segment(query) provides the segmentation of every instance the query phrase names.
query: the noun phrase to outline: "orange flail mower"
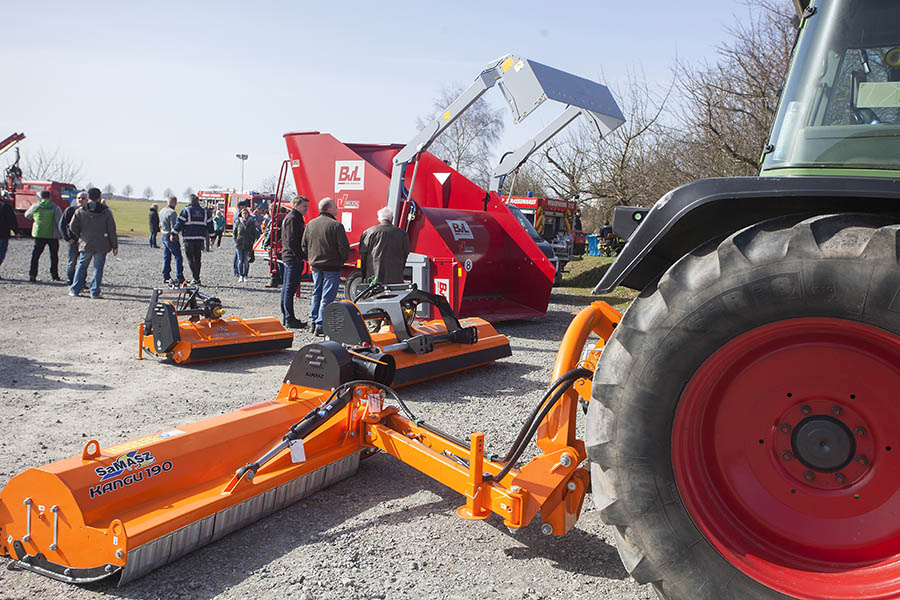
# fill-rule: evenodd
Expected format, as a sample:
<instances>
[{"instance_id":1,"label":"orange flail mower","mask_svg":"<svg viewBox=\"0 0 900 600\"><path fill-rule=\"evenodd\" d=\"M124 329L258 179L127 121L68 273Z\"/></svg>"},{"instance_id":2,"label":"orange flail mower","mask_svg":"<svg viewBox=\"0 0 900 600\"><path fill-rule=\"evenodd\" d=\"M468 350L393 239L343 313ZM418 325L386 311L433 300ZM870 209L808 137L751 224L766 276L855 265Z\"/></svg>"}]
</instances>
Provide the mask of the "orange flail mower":
<instances>
[{"instance_id":1,"label":"orange flail mower","mask_svg":"<svg viewBox=\"0 0 900 600\"><path fill-rule=\"evenodd\" d=\"M586 457L584 443L576 438L574 424L579 398L590 398L590 375L603 345L621 315L601 301L583 310L570 325L555 362L552 385L524 425L511 450L501 459L487 458L483 434L473 433L468 440L457 439L416 418L388 384L395 375L396 361L373 345L361 353L333 340L307 345L298 351L275 398L230 413L106 448L92 439L78 456L25 471L12 479L0 493L0 551L24 568L67 582L88 582L116 575L123 584L356 472L361 455L381 449L464 495L458 514L467 519L483 519L495 513L513 530L527 525L540 512L545 533L565 534L577 520L588 484L588 472L580 466ZM517 460L535 435L542 454L520 466ZM600 336L593 350L581 357L590 333Z\"/></svg>"},{"instance_id":2,"label":"orange flail mower","mask_svg":"<svg viewBox=\"0 0 900 600\"><path fill-rule=\"evenodd\" d=\"M236 317L222 318L225 312L219 299L200 292L198 288L182 288L170 290L158 289L153 292L144 321L139 324L139 340L138 359L142 358L144 350L153 355L168 358L179 364L274 352L291 347L293 340L293 333L282 326L277 319L270 317L243 319Z\"/></svg>"}]
</instances>

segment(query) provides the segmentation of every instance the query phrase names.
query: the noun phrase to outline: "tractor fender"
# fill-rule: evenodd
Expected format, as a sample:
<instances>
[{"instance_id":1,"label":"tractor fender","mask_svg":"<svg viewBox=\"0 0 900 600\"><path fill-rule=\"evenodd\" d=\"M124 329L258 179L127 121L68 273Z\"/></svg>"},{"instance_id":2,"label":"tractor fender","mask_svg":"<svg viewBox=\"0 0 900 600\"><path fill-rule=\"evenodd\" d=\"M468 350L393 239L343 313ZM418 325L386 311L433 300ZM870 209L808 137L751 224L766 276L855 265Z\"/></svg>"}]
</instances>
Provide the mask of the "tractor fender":
<instances>
[{"instance_id":1,"label":"tractor fender","mask_svg":"<svg viewBox=\"0 0 900 600\"><path fill-rule=\"evenodd\" d=\"M846 212L896 213L900 218L900 179L875 177L834 177L812 176L776 177L758 177L712 178L694 181L669 192L660 199L645 216L616 259L593 290L594 294L607 293L620 285L640 291L660 276L680 258L708 241L726 236L745 227L773 218L793 214L813 215Z\"/></svg>"}]
</instances>

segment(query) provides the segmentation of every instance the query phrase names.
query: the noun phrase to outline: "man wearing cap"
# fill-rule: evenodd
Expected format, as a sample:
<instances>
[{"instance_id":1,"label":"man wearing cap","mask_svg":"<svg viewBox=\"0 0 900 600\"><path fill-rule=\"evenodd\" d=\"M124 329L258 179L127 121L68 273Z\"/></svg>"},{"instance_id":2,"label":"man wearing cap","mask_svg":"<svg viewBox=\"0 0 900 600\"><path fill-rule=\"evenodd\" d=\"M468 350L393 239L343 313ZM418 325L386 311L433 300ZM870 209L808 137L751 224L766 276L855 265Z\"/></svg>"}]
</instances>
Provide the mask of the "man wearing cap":
<instances>
[{"instance_id":1,"label":"man wearing cap","mask_svg":"<svg viewBox=\"0 0 900 600\"><path fill-rule=\"evenodd\" d=\"M404 268L410 248L408 235L406 231L393 224L393 212L387 207L382 207L377 213L379 223L363 232L359 241L359 250L365 280L375 278L378 282L388 284L403 282Z\"/></svg>"},{"instance_id":2,"label":"man wearing cap","mask_svg":"<svg viewBox=\"0 0 900 600\"><path fill-rule=\"evenodd\" d=\"M36 282L39 262L45 247L49 247L50 253L50 273L53 281L60 281L58 270L58 258L59 240L62 236L59 228L62 212L58 206L51 201L51 194L49 190L43 190L38 194L39 201L31 206L25 213L25 217L33 219L32 234L34 241L29 274L29 282Z\"/></svg>"},{"instance_id":3,"label":"man wearing cap","mask_svg":"<svg viewBox=\"0 0 900 600\"><path fill-rule=\"evenodd\" d=\"M79 239L71 232L70 225L76 211L87 203L88 199L87 192L82 191L77 194L75 203L66 208L63 212L60 224L60 228L63 240L67 242L68 252L67 260L66 279L67 285L71 286L79 257Z\"/></svg>"}]
</instances>

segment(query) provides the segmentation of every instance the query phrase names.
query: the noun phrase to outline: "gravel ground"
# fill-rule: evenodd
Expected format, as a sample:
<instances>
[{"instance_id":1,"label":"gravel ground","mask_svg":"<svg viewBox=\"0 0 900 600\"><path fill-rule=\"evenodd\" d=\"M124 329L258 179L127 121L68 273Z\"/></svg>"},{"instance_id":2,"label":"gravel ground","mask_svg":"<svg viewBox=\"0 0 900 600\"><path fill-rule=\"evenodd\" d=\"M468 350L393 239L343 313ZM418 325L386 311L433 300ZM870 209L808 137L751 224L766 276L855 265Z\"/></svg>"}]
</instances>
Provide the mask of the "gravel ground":
<instances>
[{"instance_id":1,"label":"gravel ground","mask_svg":"<svg viewBox=\"0 0 900 600\"><path fill-rule=\"evenodd\" d=\"M363 462L358 474L121 588L104 583L73 587L25 572L0 568L0 598L173 598L234 598L282 596L311 599L433 598L450 599L489 598L532 599L545 598L650 599L653 591L630 580L617 558L611 529L601 523L589 497L578 525L564 538L541 536L537 524L511 535L498 517L471 523L455 516L462 497L383 453ZM275 394L295 351L177 368L154 359L137 362L137 324L144 315L151 288L160 282L161 250L150 249L143 240L123 239L119 258L108 257L102 300L67 297L65 285L50 283L45 252L37 285L26 282L31 240L14 239L0 271L0 297L6 309L0 316L0 399L4 428L0 441L0 487L22 470L78 454L89 437L106 446L233 410ZM503 454L547 384L558 345L575 307L570 296L553 298L548 314L540 320L499 324L498 329L510 337L514 356L477 370L400 390L419 415L440 428L464 437L474 430L485 432L488 450ZM203 280L232 313L248 317L278 315L278 293L264 288L264 264L252 264L250 282L240 285L231 274L232 244L226 238L222 249L204 255ZM294 349L316 339L301 331L295 336ZM298 315L309 309L306 300L298 301Z\"/></svg>"}]
</instances>

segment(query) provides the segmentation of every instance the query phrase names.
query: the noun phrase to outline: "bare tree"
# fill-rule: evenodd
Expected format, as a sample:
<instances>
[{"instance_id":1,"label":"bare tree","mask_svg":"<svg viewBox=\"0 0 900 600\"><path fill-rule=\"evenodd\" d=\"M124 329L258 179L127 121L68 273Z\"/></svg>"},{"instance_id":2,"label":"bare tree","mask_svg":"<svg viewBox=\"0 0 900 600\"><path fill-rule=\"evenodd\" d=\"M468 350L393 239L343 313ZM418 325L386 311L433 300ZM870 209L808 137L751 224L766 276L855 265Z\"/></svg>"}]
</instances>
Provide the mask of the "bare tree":
<instances>
[{"instance_id":1,"label":"bare tree","mask_svg":"<svg viewBox=\"0 0 900 600\"><path fill-rule=\"evenodd\" d=\"M194 192L193 188L191 186L187 186L189 187L186 187L183 193L183 197L186 199L190 197Z\"/></svg>"},{"instance_id":2,"label":"bare tree","mask_svg":"<svg viewBox=\"0 0 900 600\"><path fill-rule=\"evenodd\" d=\"M107 197L111 197L115 195L116 189L112 184L107 184L103 189L103 194Z\"/></svg>"},{"instance_id":3,"label":"bare tree","mask_svg":"<svg viewBox=\"0 0 900 600\"><path fill-rule=\"evenodd\" d=\"M163 197L167 199L168 198L174 195L174 193L171 187L166 187L163 192Z\"/></svg>"},{"instance_id":4,"label":"bare tree","mask_svg":"<svg viewBox=\"0 0 900 600\"><path fill-rule=\"evenodd\" d=\"M259 188L262 193L274 195L277 191L278 180L278 176L274 175L264 178ZM295 185L292 177L288 177L285 182L283 193L283 198L291 198L296 195Z\"/></svg>"},{"instance_id":5,"label":"bare tree","mask_svg":"<svg viewBox=\"0 0 900 600\"><path fill-rule=\"evenodd\" d=\"M82 177L82 164L76 162L57 149L51 152L45 150L41 148L35 152L22 152L22 160L23 178L27 180L47 180L68 183L74 182Z\"/></svg>"},{"instance_id":6,"label":"bare tree","mask_svg":"<svg viewBox=\"0 0 900 600\"><path fill-rule=\"evenodd\" d=\"M130 184L126 184L122 189L121 191L121 195L125 197L131 197L132 191L133 193L133 188Z\"/></svg>"},{"instance_id":7,"label":"bare tree","mask_svg":"<svg viewBox=\"0 0 900 600\"><path fill-rule=\"evenodd\" d=\"M527 196L529 193L537 197L546 197L547 180L543 172L535 162L529 161L524 164L506 178L503 186L501 190L501 195L505 197L512 196Z\"/></svg>"},{"instance_id":8,"label":"bare tree","mask_svg":"<svg viewBox=\"0 0 900 600\"><path fill-rule=\"evenodd\" d=\"M467 177L487 189L490 177L492 150L501 137L504 128L503 111L492 107L483 99L479 99L436 139L429 149L430 152ZM424 118L417 118L417 127L421 130L433 121L439 119L446 109L465 89L460 85L453 85L442 90L434 101L432 112Z\"/></svg>"},{"instance_id":9,"label":"bare tree","mask_svg":"<svg viewBox=\"0 0 900 600\"><path fill-rule=\"evenodd\" d=\"M793 13L790 3L774 0L746 0L748 17L727 29L731 39L717 48L718 60L694 66L680 62L676 66L679 88L684 99L682 112L683 148L691 148L685 153L687 159L679 166L691 177L753 175L757 173L777 105L779 92L789 65L791 50L796 32L790 20Z\"/></svg>"},{"instance_id":10,"label":"bare tree","mask_svg":"<svg viewBox=\"0 0 900 600\"><path fill-rule=\"evenodd\" d=\"M143 197L150 199L153 197L153 191L152 187L148 186L143 190Z\"/></svg>"}]
</instances>

